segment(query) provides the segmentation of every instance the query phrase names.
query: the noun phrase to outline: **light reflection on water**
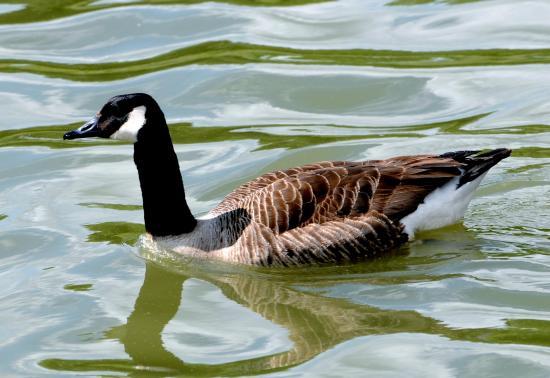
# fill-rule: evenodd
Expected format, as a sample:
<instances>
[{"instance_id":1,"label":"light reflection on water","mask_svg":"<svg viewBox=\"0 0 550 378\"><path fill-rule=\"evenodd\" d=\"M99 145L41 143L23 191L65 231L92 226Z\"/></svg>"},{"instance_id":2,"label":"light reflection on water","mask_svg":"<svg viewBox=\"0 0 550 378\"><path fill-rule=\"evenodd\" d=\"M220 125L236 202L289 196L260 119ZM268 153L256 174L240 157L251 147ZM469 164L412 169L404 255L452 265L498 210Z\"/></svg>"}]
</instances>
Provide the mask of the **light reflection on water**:
<instances>
[{"instance_id":1,"label":"light reflection on water","mask_svg":"<svg viewBox=\"0 0 550 378\"><path fill-rule=\"evenodd\" d=\"M0 330L0 373L9 376L96 374L214 376L267 374L281 376L335 374L389 376L547 376L550 371L550 310L547 299L550 288L550 154L548 61L531 65L533 56L548 58L547 2L536 0L526 5L511 1L448 2L382 1L336 1L290 7L252 7L252 2L136 6L119 4L113 9L105 2L38 12L52 4L28 0L24 9L0 6L0 42L0 321ZM322 160L356 160L459 149L512 147L515 154L491 171L467 213L464 224L431 232L388 257L355 265L285 270L269 270L186 261L134 246L143 230L139 185L132 159L132 146L102 141L61 141L63 131L88 118L111 95L135 91L152 92L167 114L184 178L188 200L195 214L205 213L236 186L267 171ZM534 52L512 50L513 60L482 49L541 49ZM251 43L200 45L204 40ZM328 56L315 55L322 49L343 49ZM96 63L117 61L121 65L98 68ZM187 46L171 58L157 56ZM33 66L37 61L61 63L57 66ZM124 70L132 64L142 65L143 71ZM75 62L92 63L80 68L64 64ZM261 45L299 50L265 50ZM365 49L357 59L350 49ZM428 52L418 64L418 51ZM203 54L204 60L185 61ZM238 55L222 55L234 48ZM381 50L404 50L401 54Z\"/></svg>"},{"instance_id":2,"label":"light reflection on water","mask_svg":"<svg viewBox=\"0 0 550 378\"><path fill-rule=\"evenodd\" d=\"M60 62L98 62L142 59L201 42L222 40L307 49L355 49L360 48L390 50L429 51L502 48L511 49L550 48L547 36L549 29L546 16L550 11L550 5L544 1L531 1L528 7L516 1L476 1L459 6L387 6L387 0L343 0L298 7L245 7L224 3L211 4L205 3L165 6L130 6L103 9L88 7L90 11L75 16L28 24L0 26L0 58L20 58ZM105 30L109 30L107 39L100 37Z\"/></svg>"}]
</instances>

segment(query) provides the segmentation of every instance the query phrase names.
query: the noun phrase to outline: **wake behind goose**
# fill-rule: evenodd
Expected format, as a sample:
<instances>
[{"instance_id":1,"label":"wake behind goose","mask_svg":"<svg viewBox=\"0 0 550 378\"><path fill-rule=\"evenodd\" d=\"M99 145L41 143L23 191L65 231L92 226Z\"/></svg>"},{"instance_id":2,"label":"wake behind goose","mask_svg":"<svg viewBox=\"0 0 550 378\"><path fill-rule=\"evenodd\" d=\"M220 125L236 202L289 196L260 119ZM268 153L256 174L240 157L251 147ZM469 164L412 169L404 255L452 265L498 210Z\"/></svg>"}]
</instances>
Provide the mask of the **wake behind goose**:
<instances>
[{"instance_id":1,"label":"wake behind goose","mask_svg":"<svg viewBox=\"0 0 550 378\"><path fill-rule=\"evenodd\" d=\"M99 137L132 141L134 145L134 158L141 186L146 230L159 245L184 255L246 264L287 266L306 264L354 261L381 255L405 243L418 231L442 227L456 222L462 218L475 190L489 169L512 153L510 149L496 149L488 152L460 151L436 155L401 156L388 159L357 162L341 161L323 162L267 173L237 188L204 217L195 218L187 205L181 173L164 115L156 101L147 94L137 93L112 97L94 118L78 129L65 133L64 139Z\"/></svg>"}]
</instances>

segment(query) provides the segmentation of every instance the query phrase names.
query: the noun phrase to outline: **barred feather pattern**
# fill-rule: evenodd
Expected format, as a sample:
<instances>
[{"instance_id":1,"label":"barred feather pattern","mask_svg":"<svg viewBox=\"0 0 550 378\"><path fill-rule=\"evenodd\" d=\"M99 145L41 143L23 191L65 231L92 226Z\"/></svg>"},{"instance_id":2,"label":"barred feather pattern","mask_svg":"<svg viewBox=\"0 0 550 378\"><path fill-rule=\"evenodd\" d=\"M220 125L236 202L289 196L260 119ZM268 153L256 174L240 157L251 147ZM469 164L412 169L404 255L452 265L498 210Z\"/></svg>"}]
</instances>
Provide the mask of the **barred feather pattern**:
<instances>
[{"instance_id":1,"label":"barred feather pattern","mask_svg":"<svg viewBox=\"0 0 550 378\"><path fill-rule=\"evenodd\" d=\"M207 251L208 257L233 262L269 266L288 266L356 261L380 255L401 245L409 239L398 220L414 211L429 193L460 174L463 164L451 158L424 155L363 162L322 162L291 169L271 172L243 185L230 194L203 219L202 241L193 240L182 244L181 238L179 251L183 253L191 251L195 254Z\"/></svg>"}]
</instances>

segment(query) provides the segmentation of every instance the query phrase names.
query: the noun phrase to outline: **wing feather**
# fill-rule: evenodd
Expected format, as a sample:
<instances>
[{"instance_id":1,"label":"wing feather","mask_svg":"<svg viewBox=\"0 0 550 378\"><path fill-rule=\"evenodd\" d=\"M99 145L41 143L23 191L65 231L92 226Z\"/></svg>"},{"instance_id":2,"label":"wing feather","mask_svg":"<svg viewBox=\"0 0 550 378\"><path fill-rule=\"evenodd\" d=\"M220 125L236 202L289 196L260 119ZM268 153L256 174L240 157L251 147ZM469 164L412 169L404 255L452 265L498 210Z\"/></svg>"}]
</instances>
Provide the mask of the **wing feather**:
<instances>
[{"instance_id":1,"label":"wing feather","mask_svg":"<svg viewBox=\"0 0 550 378\"><path fill-rule=\"evenodd\" d=\"M249 212L253 220L267 227L277 234L314 223L321 224L326 222L363 216L370 211L375 211L387 217L397 224L400 219L415 210L429 193L460 174L463 164L451 158L427 156L405 156L386 160L357 162L323 162L281 171L270 172L240 187L226 197L211 213L216 214L241 207Z\"/></svg>"}]
</instances>

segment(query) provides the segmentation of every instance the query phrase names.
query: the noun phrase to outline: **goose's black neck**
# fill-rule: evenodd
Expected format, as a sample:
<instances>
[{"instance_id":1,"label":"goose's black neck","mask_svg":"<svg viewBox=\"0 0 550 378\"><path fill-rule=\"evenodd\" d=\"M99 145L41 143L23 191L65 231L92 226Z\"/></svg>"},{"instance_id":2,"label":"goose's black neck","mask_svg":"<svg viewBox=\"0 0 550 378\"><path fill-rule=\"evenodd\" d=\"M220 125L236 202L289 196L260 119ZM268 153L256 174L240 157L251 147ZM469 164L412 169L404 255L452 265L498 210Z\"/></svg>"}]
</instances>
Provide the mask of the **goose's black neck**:
<instances>
[{"instance_id":1,"label":"goose's black neck","mask_svg":"<svg viewBox=\"0 0 550 378\"><path fill-rule=\"evenodd\" d=\"M190 232L194 229L196 222L186 202L184 188L178 162L166 123L164 115L156 103L146 105L146 122L139 132L137 141L134 145L134 161L138 170L143 202L145 225L147 232L154 236L161 236L178 235Z\"/></svg>"}]
</instances>

